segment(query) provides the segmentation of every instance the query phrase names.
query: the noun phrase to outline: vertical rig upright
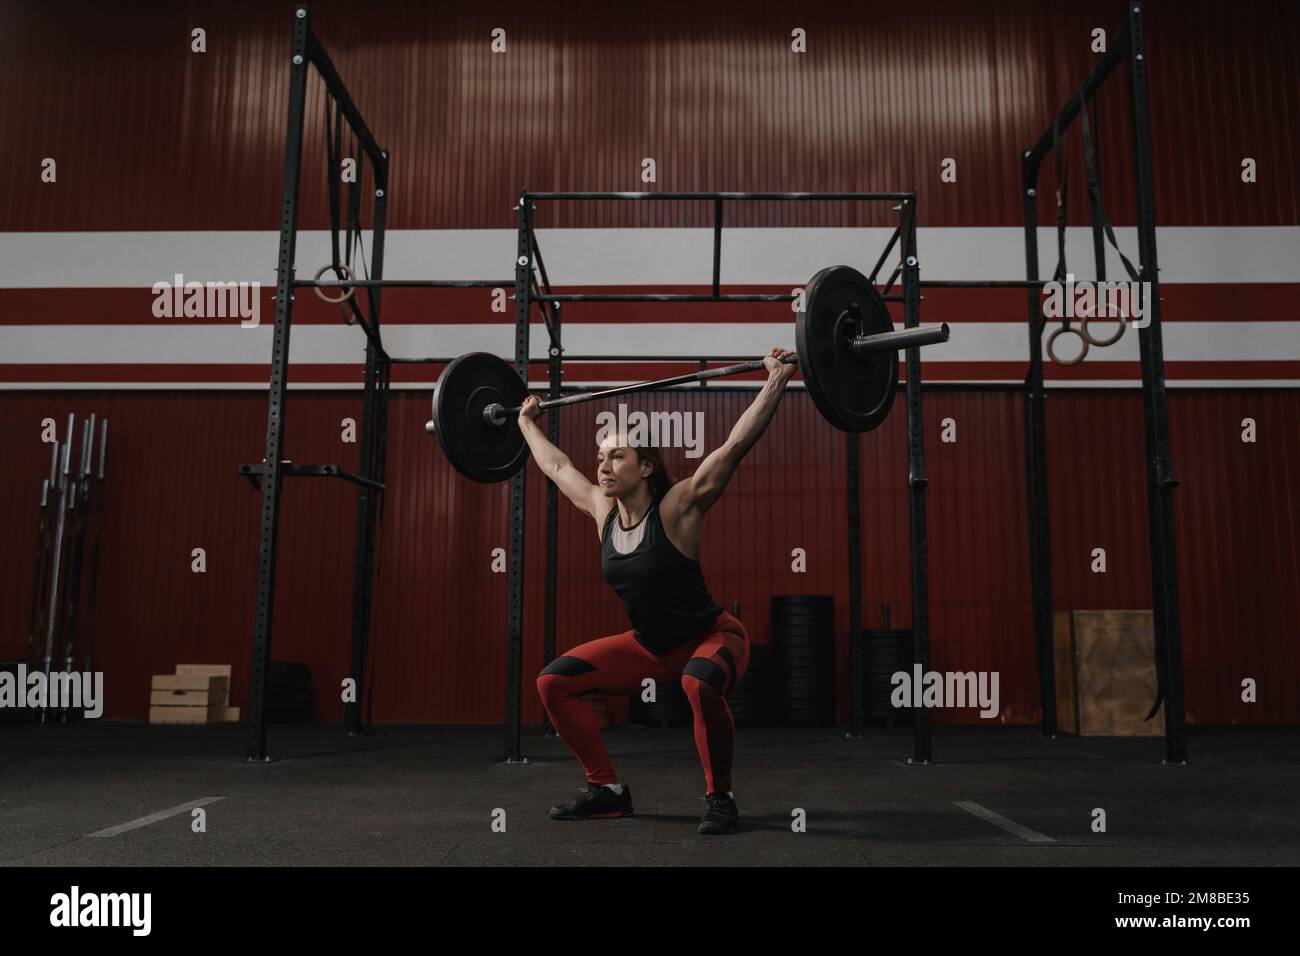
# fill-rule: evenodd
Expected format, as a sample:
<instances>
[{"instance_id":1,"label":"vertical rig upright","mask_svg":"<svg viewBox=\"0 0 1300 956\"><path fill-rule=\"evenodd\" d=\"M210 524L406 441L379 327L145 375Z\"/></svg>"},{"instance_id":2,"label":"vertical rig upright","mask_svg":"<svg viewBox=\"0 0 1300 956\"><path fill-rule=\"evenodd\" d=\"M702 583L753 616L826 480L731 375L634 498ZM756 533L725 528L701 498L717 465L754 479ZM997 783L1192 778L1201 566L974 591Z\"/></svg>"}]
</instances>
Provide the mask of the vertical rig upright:
<instances>
[{"instance_id":1,"label":"vertical rig upright","mask_svg":"<svg viewBox=\"0 0 1300 956\"><path fill-rule=\"evenodd\" d=\"M1032 617L1039 668L1039 683L1042 712L1042 734L1050 738L1057 734L1057 716L1054 649L1052 641L1051 563L1046 454L1045 395L1042 339L1045 325L1038 286L1028 286L1026 290L1029 357L1023 415L1031 584ZM1027 149L1022 160L1022 202L1025 227L1026 281L1039 281L1039 263L1037 239L1037 181L1039 162Z\"/></svg>"},{"instance_id":2,"label":"vertical rig upright","mask_svg":"<svg viewBox=\"0 0 1300 956\"><path fill-rule=\"evenodd\" d=\"M928 483L925 472L920 348L913 347L906 350L909 464L908 468L910 537L914 662L927 672L929 661L928 622L928 560L925 505L925 490ZM919 257L917 241L916 189L900 205L900 230L905 329L918 327L921 303ZM927 766L931 761L932 733L929 712L926 707L914 707L913 712L914 750L911 762Z\"/></svg>"},{"instance_id":3,"label":"vertical rig upright","mask_svg":"<svg viewBox=\"0 0 1300 956\"><path fill-rule=\"evenodd\" d=\"M309 13L304 6L295 10L277 274L276 309L269 388L269 402L262 484L262 501L253 656L250 678L250 707L246 757L249 762L267 760L266 743L265 700L269 676L280 496L282 489L281 463L284 440L284 420L297 230L297 222L308 55Z\"/></svg>"},{"instance_id":4,"label":"vertical rig upright","mask_svg":"<svg viewBox=\"0 0 1300 956\"><path fill-rule=\"evenodd\" d=\"M527 467L521 469L510 480L510 500L509 605L508 614L505 734L505 760L509 763L524 762L521 747L521 696L523 641L523 599L525 544L525 496ZM517 255L515 267L516 326L515 331L515 369L526 388L529 369L529 325L531 309L531 281L533 264L532 235L532 204L525 192L520 194L517 211Z\"/></svg>"},{"instance_id":5,"label":"vertical rig upright","mask_svg":"<svg viewBox=\"0 0 1300 956\"><path fill-rule=\"evenodd\" d=\"M1131 114L1137 206L1136 213L1141 281L1150 289L1146 297L1147 323L1138 329L1143 385L1144 426L1147 461L1149 531L1156 652L1165 712L1166 763L1183 764L1187 762L1179 605L1173 520L1173 490L1177 487L1170 448L1162 338L1160 294L1155 228L1153 166L1150 143L1150 124L1141 2L1128 2L1128 17Z\"/></svg>"},{"instance_id":6,"label":"vertical rig upright","mask_svg":"<svg viewBox=\"0 0 1300 956\"><path fill-rule=\"evenodd\" d=\"M372 584L374 580L377 511L383 501L383 492L363 482L358 488L354 572L352 636L349 673L356 689L355 700L345 705L344 720L349 734L361 734L363 689L372 615ZM364 379L362 426L360 440L360 475L364 479L382 484L386 479L386 459L390 364L387 355L378 347L374 338L368 338ZM382 280L383 268L388 172L388 153L381 152L382 163L375 167L375 187L371 279ZM367 287L371 319L376 337L381 334L380 307L382 287Z\"/></svg>"}]
</instances>

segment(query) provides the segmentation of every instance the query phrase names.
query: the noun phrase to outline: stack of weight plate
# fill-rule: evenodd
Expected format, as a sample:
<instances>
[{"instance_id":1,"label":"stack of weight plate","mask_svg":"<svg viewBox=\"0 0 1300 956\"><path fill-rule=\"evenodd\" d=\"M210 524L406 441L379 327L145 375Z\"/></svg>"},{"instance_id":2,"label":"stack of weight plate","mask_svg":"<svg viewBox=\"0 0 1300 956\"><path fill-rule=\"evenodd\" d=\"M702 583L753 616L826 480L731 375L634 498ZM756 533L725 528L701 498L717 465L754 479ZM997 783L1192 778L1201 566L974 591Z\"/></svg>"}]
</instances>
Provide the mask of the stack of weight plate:
<instances>
[{"instance_id":1,"label":"stack of weight plate","mask_svg":"<svg viewBox=\"0 0 1300 956\"><path fill-rule=\"evenodd\" d=\"M779 720L784 724L823 725L835 723L834 668L835 664L834 617L833 597L825 595L794 595L772 597L772 641L776 665L776 694Z\"/></svg>"},{"instance_id":2,"label":"stack of weight plate","mask_svg":"<svg viewBox=\"0 0 1300 956\"><path fill-rule=\"evenodd\" d=\"M267 691L265 718L268 722L278 723L310 721L312 717L309 669L307 663L272 661L270 668Z\"/></svg>"},{"instance_id":3,"label":"stack of weight plate","mask_svg":"<svg viewBox=\"0 0 1300 956\"><path fill-rule=\"evenodd\" d=\"M728 693L727 701L737 725L763 725L769 721L770 677L768 645L756 646L751 644L749 661L746 671L739 684Z\"/></svg>"},{"instance_id":4,"label":"stack of weight plate","mask_svg":"<svg viewBox=\"0 0 1300 956\"><path fill-rule=\"evenodd\" d=\"M910 707L896 708L891 705L891 696L894 690L892 678L899 670L911 674L913 644L911 630L867 630L862 632L862 652L865 670L865 719L873 720L908 722L912 716Z\"/></svg>"}]
</instances>

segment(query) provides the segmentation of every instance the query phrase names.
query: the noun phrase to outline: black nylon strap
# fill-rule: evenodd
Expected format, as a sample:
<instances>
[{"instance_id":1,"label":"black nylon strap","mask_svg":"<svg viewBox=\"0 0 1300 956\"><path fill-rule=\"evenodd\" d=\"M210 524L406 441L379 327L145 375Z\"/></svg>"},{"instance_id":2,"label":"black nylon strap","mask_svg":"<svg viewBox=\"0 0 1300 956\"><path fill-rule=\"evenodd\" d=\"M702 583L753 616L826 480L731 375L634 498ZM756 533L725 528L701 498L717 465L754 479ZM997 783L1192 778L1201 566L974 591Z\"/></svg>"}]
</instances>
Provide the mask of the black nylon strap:
<instances>
[{"instance_id":1,"label":"black nylon strap","mask_svg":"<svg viewBox=\"0 0 1300 956\"><path fill-rule=\"evenodd\" d=\"M353 264L354 236L359 236L360 230L359 222L360 216L360 197L361 185L364 181L364 165L365 155L364 150L358 148L354 140L353 147L353 154L356 158L355 180L348 184L348 205L346 239L346 263L350 268Z\"/></svg>"},{"instance_id":2,"label":"black nylon strap","mask_svg":"<svg viewBox=\"0 0 1300 956\"><path fill-rule=\"evenodd\" d=\"M1055 281L1063 283L1067 274L1066 251L1066 213L1068 202L1068 161L1061 147L1060 127L1058 122L1054 122L1052 132L1052 146L1055 159L1058 186L1057 199L1057 222L1058 262L1054 275ZM1068 328L1068 317L1066 317L1064 326Z\"/></svg>"},{"instance_id":3,"label":"black nylon strap","mask_svg":"<svg viewBox=\"0 0 1300 956\"><path fill-rule=\"evenodd\" d=\"M368 280L370 276L366 260L361 223L362 193L364 178L365 150L358 144L354 144L357 164L355 182L349 186L349 210L347 244L347 263L351 268L354 264L354 248L361 261L361 277ZM373 287L366 288L370 316L378 315L378 296L379 290Z\"/></svg>"},{"instance_id":4,"label":"black nylon strap","mask_svg":"<svg viewBox=\"0 0 1300 956\"><path fill-rule=\"evenodd\" d=\"M1107 273L1105 251L1105 238L1100 216L1102 211L1096 201L1099 196L1099 186L1101 178L1100 162L1101 156L1099 145L1099 122L1097 128L1090 137L1085 129L1085 173L1088 185L1089 194L1093 201L1090 207L1092 222L1093 243L1095 262L1095 279L1099 282L1105 281ZM1099 116L1096 107L1095 92L1091 98L1095 115Z\"/></svg>"},{"instance_id":5,"label":"black nylon strap","mask_svg":"<svg viewBox=\"0 0 1300 956\"><path fill-rule=\"evenodd\" d=\"M1100 192L1099 176L1097 170L1097 164L1093 153L1089 119L1085 98L1080 95L1080 112L1084 142L1084 151L1088 190L1097 210L1101 225L1108 240L1119 256L1131 280L1136 282L1140 279L1138 271L1120 249L1111 223L1105 211Z\"/></svg>"},{"instance_id":6,"label":"black nylon strap","mask_svg":"<svg viewBox=\"0 0 1300 956\"><path fill-rule=\"evenodd\" d=\"M331 235L332 261L336 278L341 280L345 277L338 267L340 260L340 209L339 182L341 162L342 114L341 106L327 93L325 100L325 126L327 153L327 181ZM335 107L331 116L331 103Z\"/></svg>"}]
</instances>

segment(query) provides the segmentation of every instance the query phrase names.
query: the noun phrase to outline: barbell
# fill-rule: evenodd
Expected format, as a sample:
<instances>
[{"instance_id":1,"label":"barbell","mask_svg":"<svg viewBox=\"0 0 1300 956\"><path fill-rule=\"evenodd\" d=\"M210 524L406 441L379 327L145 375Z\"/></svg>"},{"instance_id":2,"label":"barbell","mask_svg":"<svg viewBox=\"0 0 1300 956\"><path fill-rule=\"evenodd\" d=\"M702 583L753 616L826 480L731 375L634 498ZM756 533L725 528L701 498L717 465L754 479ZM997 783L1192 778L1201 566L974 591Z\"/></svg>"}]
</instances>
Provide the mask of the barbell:
<instances>
[{"instance_id":1,"label":"barbell","mask_svg":"<svg viewBox=\"0 0 1300 956\"><path fill-rule=\"evenodd\" d=\"M879 426L889 414L897 387L899 349L947 342L950 333L946 323L895 331L883 297L863 274L847 265L821 269L805 287L804 306L796 317L796 355L783 357L783 362L799 364L804 384L819 412L837 429L860 433ZM513 477L527 458L527 445L515 419L529 393L513 367L495 354L474 351L449 362L435 385L432 417L425 430L436 435L450 463L466 477L488 484ZM539 407L544 410L636 392L761 370L765 365L761 359L720 368L542 401Z\"/></svg>"}]
</instances>

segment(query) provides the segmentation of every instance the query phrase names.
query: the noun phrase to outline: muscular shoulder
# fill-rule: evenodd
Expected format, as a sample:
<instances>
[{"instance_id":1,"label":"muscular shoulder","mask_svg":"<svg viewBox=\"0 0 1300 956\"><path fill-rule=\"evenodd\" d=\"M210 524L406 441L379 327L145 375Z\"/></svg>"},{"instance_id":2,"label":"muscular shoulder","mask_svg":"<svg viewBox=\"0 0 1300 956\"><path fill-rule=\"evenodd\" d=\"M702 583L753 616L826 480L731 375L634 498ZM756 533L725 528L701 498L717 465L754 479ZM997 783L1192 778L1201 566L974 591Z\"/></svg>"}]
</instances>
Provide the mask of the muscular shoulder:
<instances>
[{"instance_id":1,"label":"muscular shoulder","mask_svg":"<svg viewBox=\"0 0 1300 956\"><path fill-rule=\"evenodd\" d=\"M661 519L666 526L675 525L680 522L690 506L690 478L676 481L660 501L658 506Z\"/></svg>"}]
</instances>

